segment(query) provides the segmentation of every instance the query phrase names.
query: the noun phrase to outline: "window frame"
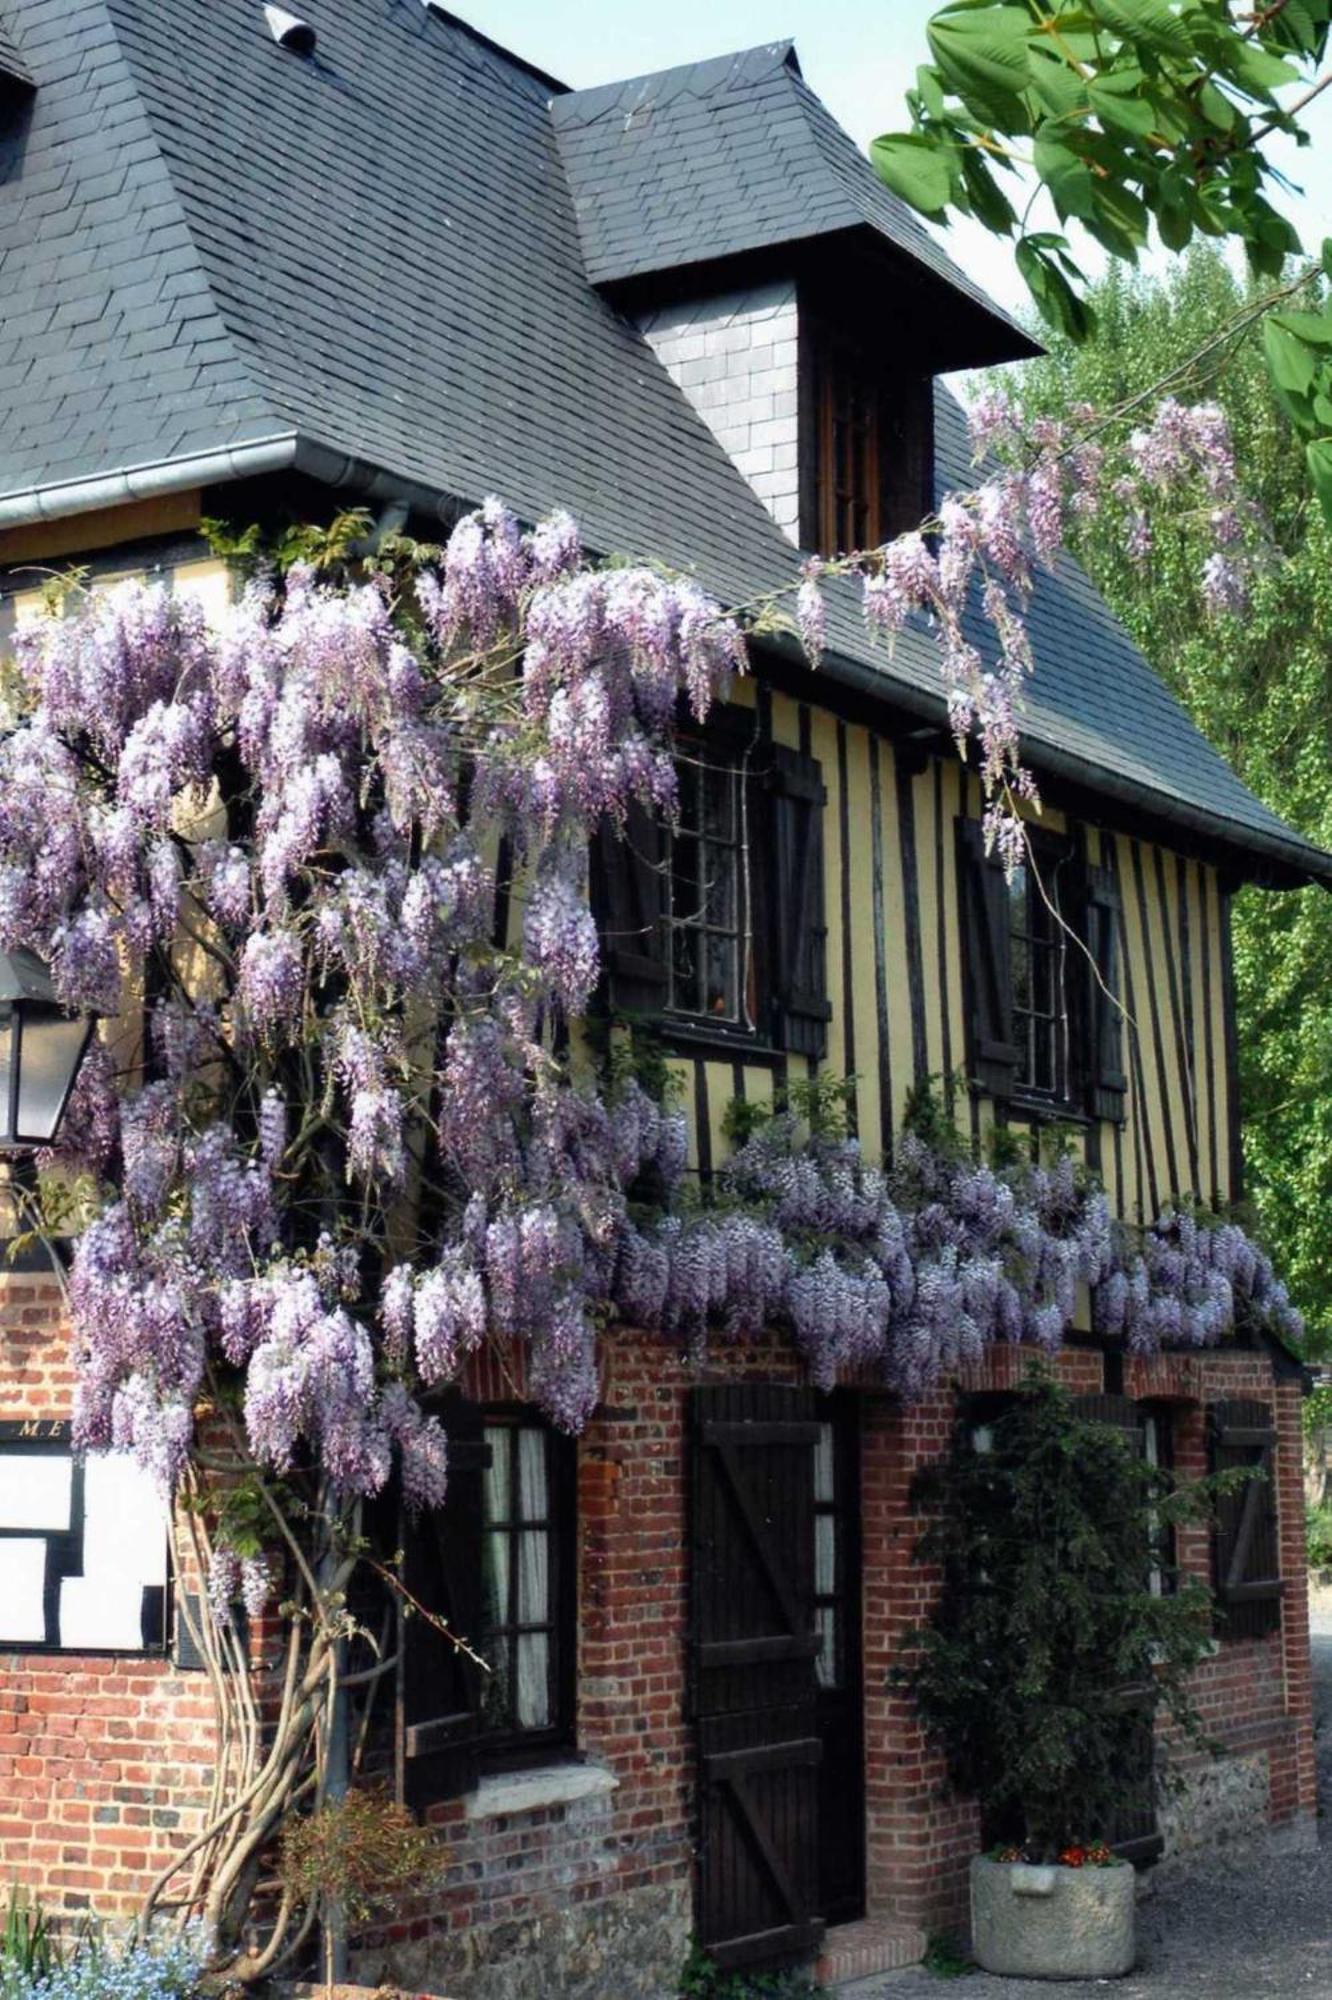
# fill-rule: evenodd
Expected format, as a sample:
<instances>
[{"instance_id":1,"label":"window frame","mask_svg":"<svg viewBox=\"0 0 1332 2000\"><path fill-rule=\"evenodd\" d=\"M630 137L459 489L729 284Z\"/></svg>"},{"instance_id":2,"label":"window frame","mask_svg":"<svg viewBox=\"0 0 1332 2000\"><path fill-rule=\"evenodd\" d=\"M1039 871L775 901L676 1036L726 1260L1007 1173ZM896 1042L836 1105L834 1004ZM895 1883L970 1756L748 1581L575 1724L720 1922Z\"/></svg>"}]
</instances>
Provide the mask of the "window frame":
<instances>
[{"instance_id":1,"label":"window frame","mask_svg":"<svg viewBox=\"0 0 1332 2000\"><path fill-rule=\"evenodd\" d=\"M512 1722L500 1727L487 1727L484 1703L477 1710L476 1748L481 1772L513 1769L543 1761L549 1752L571 1752L576 1746L577 1632L578 1563L577 1558L577 1442L559 1431L531 1405L511 1402L479 1405L483 1442L488 1431L502 1426L516 1433L528 1429L544 1436L546 1457L548 1562L547 1608L551 1615L537 1627L506 1622L494 1628L515 1639L520 1631L539 1629L548 1634L549 1654L547 1677L552 1721L539 1727L525 1728ZM509 1607L516 1618L518 1582L517 1539L527 1528L521 1517L511 1513L501 1530L509 1535ZM477 1558L484 1576L486 1541L494 1530L486 1515L487 1463L481 1474ZM510 1450L508 1507L513 1508L518 1489L519 1452ZM484 1660L492 1632L487 1628L477 1635L477 1650Z\"/></svg>"},{"instance_id":2,"label":"window frame","mask_svg":"<svg viewBox=\"0 0 1332 2000\"><path fill-rule=\"evenodd\" d=\"M880 544L894 535L920 528L933 507L934 439L934 384L923 366L903 375L900 365L892 370L860 339L828 321L808 295L801 301L799 348L800 543L803 548L828 557ZM852 485L839 489L836 463L837 425L855 414L844 406L858 399L865 409L859 465L850 467Z\"/></svg>"},{"instance_id":3,"label":"window frame","mask_svg":"<svg viewBox=\"0 0 1332 2000\"><path fill-rule=\"evenodd\" d=\"M1016 928L1013 883L1008 884L1008 939L1010 958L1009 1020L1013 1043L1021 1053L1012 1088L1012 1105L1017 1109L1073 1121L1083 1117L1080 1082L1085 1062L1080 1040L1082 1029L1066 925L1074 940L1081 939L1076 876L1078 854L1069 838L1027 828L1027 837L1035 870L1053 907L1051 936L1043 939L1032 934L1030 919L1021 938ZM1017 945L1022 942L1028 951L1028 991L1031 995L1030 956L1033 945L1052 954L1052 1012L1044 1013L1032 1006L1018 1004ZM1049 1087L1035 1083L1025 1071L1038 1019L1050 1023L1054 1080ZM1034 886L1030 865L1026 863L1028 911ZM1073 895L1061 896L1061 876L1071 881ZM1040 889L1036 889L1039 907L1046 908Z\"/></svg>"},{"instance_id":4,"label":"window frame","mask_svg":"<svg viewBox=\"0 0 1332 2000\"><path fill-rule=\"evenodd\" d=\"M723 769L733 773L735 824L732 846L736 864L735 897L737 1018L723 1017L673 1005L676 920L673 913L676 832L668 825L662 850L665 879L662 946L666 967L666 997L657 1025L665 1041L743 1049L762 1055L773 1047L769 1026L771 975L768 933L772 925L771 878L761 838L765 752L760 712L728 705L711 712L705 725L683 722L677 732L677 758L694 763L702 771Z\"/></svg>"},{"instance_id":5,"label":"window frame","mask_svg":"<svg viewBox=\"0 0 1332 2000\"><path fill-rule=\"evenodd\" d=\"M43 1541L47 1545L43 1609L48 1633L40 1640L0 1639L0 1654L71 1658L166 1660L171 1650L175 1580L169 1522L163 1524L163 1578L161 1593L157 1635L149 1645L142 1642L136 1647L68 1645L50 1637L52 1619L59 1620L59 1586L66 1578L81 1577L86 1524L85 1463L72 1447L72 1425L67 1418L0 1419L0 1456L39 1454L71 1461L70 1522L68 1530L0 1527L0 1540Z\"/></svg>"}]
</instances>

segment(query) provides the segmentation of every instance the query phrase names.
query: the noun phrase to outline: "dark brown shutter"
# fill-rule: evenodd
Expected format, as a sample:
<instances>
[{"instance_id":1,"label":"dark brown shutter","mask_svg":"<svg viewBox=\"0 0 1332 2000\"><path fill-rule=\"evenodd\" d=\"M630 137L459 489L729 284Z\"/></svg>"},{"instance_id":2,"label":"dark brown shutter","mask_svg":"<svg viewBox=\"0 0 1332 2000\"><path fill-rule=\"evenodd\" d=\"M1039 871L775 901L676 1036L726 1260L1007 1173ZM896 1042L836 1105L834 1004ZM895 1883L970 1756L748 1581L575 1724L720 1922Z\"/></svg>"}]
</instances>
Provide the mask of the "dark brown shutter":
<instances>
[{"instance_id":1,"label":"dark brown shutter","mask_svg":"<svg viewBox=\"0 0 1332 2000\"><path fill-rule=\"evenodd\" d=\"M1013 1038L1010 898L1003 864L995 854L986 855L981 822L964 816L957 821L964 941L964 972L968 1011L968 1054L971 1079L981 1091L1001 1101L1012 1097L1018 1074L1021 1054Z\"/></svg>"},{"instance_id":2,"label":"dark brown shutter","mask_svg":"<svg viewBox=\"0 0 1332 2000\"><path fill-rule=\"evenodd\" d=\"M814 1954L824 1929L818 1914L820 1733L815 1665L818 1643L814 1612L814 1453L819 1433L813 1391L748 1382L698 1389L692 1393L691 1694L697 1741L700 1796L696 1923L702 1947L726 1969L785 1964Z\"/></svg>"},{"instance_id":3,"label":"dark brown shutter","mask_svg":"<svg viewBox=\"0 0 1332 2000\"><path fill-rule=\"evenodd\" d=\"M668 841L665 823L637 802L630 807L623 833L611 822L604 822L593 843L593 897L601 932L608 1002L614 1013L659 1015L667 998L667 892Z\"/></svg>"},{"instance_id":4,"label":"dark brown shutter","mask_svg":"<svg viewBox=\"0 0 1332 2000\"><path fill-rule=\"evenodd\" d=\"M777 1047L818 1060L825 1055L831 1008L827 990L823 820L826 794L819 761L785 745L772 745L768 779L772 834L770 890L772 914L772 1036Z\"/></svg>"},{"instance_id":5,"label":"dark brown shutter","mask_svg":"<svg viewBox=\"0 0 1332 2000\"><path fill-rule=\"evenodd\" d=\"M482 1714L482 1673L423 1612L405 1611L401 1629L401 1789L406 1800L417 1809L472 1789L477 1778L476 1745ZM427 1611L444 1619L451 1631L477 1645L482 1631L483 1476L489 1453L484 1443L482 1411L477 1406L452 1399L442 1417L449 1440L448 1487L444 1508L402 1515L400 1530L405 1591Z\"/></svg>"},{"instance_id":6,"label":"dark brown shutter","mask_svg":"<svg viewBox=\"0 0 1332 2000\"><path fill-rule=\"evenodd\" d=\"M1124 1061L1124 1023L1121 999L1120 935L1121 901L1117 875L1107 868L1087 867L1084 905L1084 940L1089 958L1082 961L1086 987L1085 1044L1079 1069L1085 1078L1086 1107L1091 1117L1123 1123L1126 1112L1127 1078Z\"/></svg>"},{"instance_id":7,"label":"dark brown shutter","mask_svg":"<svg viewBox=\"0 0 1332 2000\"><path fill-rule=\"evenodd\" d=\"M1212 1466L1215 1473L1250 1467L1255 1473L1235 1493L1219 1500L1213 1532L1213 1583L1218 1602L1219 1629L1227 1637L1259 1637L1279 1628L1284 1584L1281 1577L1276 1488L1276 1435L1271 1408L1260 1401L1232 1400L1212 1405L1209 1424Z\"/></svg>"}]
</instances>

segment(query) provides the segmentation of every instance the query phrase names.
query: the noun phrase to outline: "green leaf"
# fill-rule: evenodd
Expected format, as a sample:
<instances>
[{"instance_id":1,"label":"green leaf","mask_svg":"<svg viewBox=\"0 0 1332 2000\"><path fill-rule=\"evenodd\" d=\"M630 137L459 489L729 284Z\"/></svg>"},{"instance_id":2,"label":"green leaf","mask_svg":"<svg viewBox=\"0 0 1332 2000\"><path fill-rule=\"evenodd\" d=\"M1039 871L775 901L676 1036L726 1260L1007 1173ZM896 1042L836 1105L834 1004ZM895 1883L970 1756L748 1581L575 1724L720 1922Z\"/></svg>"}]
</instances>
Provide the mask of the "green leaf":
<instances>
[{"instance_id":1,"label":"green leaf","mask_svg":"<svg viewBox=\"0 0 1332 2000\"><path fill-rule=\"evenodd\" d=\"M1332 278L1332 237L1325 237L1322 242L1320 253L1320 259L1325 274Z\"/></svg>"},{"instance_id":2,"label":"green leaf","mask_svg":"<svg viewBox=\"0 0 1332 2000\"><path fill-rule=\"evenodd\" d=\"M1198 106L1203 116L1213 127L1225 133L1233 131L1240 117L1237 107L1209 79L1203 85L1198 97Z\"/></svg>"},{"instance_id":3,"label":"green leaf","mask_svg":"<svg viewBox=\"0 0 1332 2000\"><path fill-rule=\"evenodd\" d=\"M1311 441L1306 447L1306 461L1325 520L1332 526L1332 438L1319 438Z\"/></svg>"},{"instance_id":4,"label":"green leaf","mask_svg":"<svg viewBox=\"0 0 1332 2000\"><path fill-rule=\"evenodd\" d=\"M886 134L874 140L869 149L870 160L881 180L904 200L926 215L937 216L946 211L954 191L952 163L941 142L922 134Z\"/></svg>"},{"instance_id":5,"label":"green leaf","mask_svg":"<svg viewBox=\"0 0 1332 2000\"><path fill-rule=\"evenodd\" d=\"M1085 113L1089 101L1084 82L1055 49L1044 50L1039 43L1029 44L1030 66L1030 88L1045 111L1054 118L1073 121Z\"/></svg>"},{"instance_id":6,"label":"green leaf","mask_svg":"<svg viewBox=\"0 0 1332 2000\"><path fill-rule=\"evenodd\" d=\"M1040 248L1035 238L1029 236L1019 240L1015 252L1016 262L1041 316L1047 324L1079 345L1088 339L1095 327L1095 316L1045 251Z\"/></svg>"},{"instance_id":7,"label":"green leaf","mask_svg":"<svg viewBox=\"0 0 1332 2000\"><path fill-rule=\"evenodd\" d=\"M1136 67L1128 70L1115 70L1091 81L1087 88L1088 102L1104 126L1140 137L1148 136L1158 128L1152 106L1142 97L1143 73Z\"/></svg>"},{"instance_id":8,"label":"green leaf","mask_svg":"<svg viewBox=\"0 0 1332 2000\"><path fill-rule=\"evenodd\" d=\"M1095 199L1091 173L1086 164L1062 138L1053 135L1048 127L1043 126L1036 134L1033 149L1033 159L1037 174L1050 190L1061 216L1087 217L1093 212Z\"/></svg>"},{"instance_id":9,"label":"green leaf","mask_svg":"<svg viewBox=\"0 0 1332 2000\"><path fill-rule=\"evenodd\" d=\"M1016 215L1007 197L998 184L987 162L978 150L968 147L961 155L962 174L973 213L984 226L996 234L1010 234L1016 222Z\"/></svg>"},{"instance_id":10,"label":"green leaf","mask_svg":"<svg viewBox=\"0 0 1332 2000\"><path fill-rule=\"evenodd\" d=\"M1267 97L1272 90L1299 80L1299 71L1289 62L1274 55L1241 36L1226 37L1232 44L1219 66L1253 95Z\"/></svg>"},{"instance_id":11,"label":"green leaf","mask_svg":"<svg viewBox=\"0 0 1332 2000\"><path fill-rule=\"evenodd\" d=\"M1193 235L1193 223L1186 208L1168 203L1161 203L1156 210L1156 222L1161 241L1166 248L1176 252L1183 251L1188 245Z\"/></svg>"},{"instance_id":12,"label":"green leaf","mask_svg":"<svg viewBox=\"0 0 1332 2000\"><path fill-rule=\"evenodd\" d=\"M921 64L916 70L916 88L924 108L930 117L942 121L946 115L945 97L938 71L931 65Z\"/></svg>"},{"instance_id":13,"label":"green leaf","mask_svg":"<svg viewBox=\"0 0 1332 2000\"><path fill-rule=\"evenodd\" d=\"M1193 54L1193 40L1187 21L1174 13L1166 0L1095 0L1094 16L1125 38L1168 54L1187 56Z\"/></svg>"},{"instance_id":14,"label":"green leaf","mask_svg":"<svg viewBox=\"0 0 1332 2000\"><path fill-rule=\"evenodd\" d=\"M967 102L986 111L994 111L1005 129L1025 129L1020 96L1031 80L1028 38L1033 22L1024 8L1001 5L936 15L928 22L927 33L933 57L946 80Z\"/></svg>"},{"instance_id":15,"label":"green leaf","mask_svg":"<svg viewBox=\"0 0 1332 2000\"><path fill-rule=\"evenodd\" d=\"M1332 347L1332 304L1320 312L1298 311L1294 310L1271 314L1268 323L1293 335L1299 340L1310 345Z\"/></svg>"}]
</instances>

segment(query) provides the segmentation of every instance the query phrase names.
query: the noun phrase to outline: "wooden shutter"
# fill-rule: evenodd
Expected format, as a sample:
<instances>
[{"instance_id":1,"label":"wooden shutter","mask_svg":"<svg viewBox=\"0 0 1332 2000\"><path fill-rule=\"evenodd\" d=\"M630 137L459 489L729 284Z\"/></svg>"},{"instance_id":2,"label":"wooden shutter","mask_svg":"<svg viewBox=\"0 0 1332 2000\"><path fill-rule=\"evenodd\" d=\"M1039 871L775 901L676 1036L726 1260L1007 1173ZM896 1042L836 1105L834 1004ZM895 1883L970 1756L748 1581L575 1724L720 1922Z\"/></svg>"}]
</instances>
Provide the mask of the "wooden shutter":
<instances>
[{"instance_id":1,"label":"wooden shutter","mask_svg":"<svg viewBox=\"0 0 1332 2000\"><path fill-rule=\"evenodd\" d=\"M772 1035L777 1047L818 1060L825 1056L831 1008L827 991L823 820L826 797L819 761L785 745L772 745L769 779L772 838L770 892L772 915Z\"/></svg>"},{"instance_id":2,"label":"wooden shutter","mask_svg":"<svg viewBox=\"0 0 1332 2000\"><path fill-rule=\"evenodd\" d=\"M1259 1637L1279 1628L1284 1584L1281 1578L1276 1491L1276 1435L1271 1408L1258 1401L1232 1400L1213 1404L1209 1422L1213 1471L1254 1468L1254 1475L1233 1494L1219 1501L1213 1533L1213 1577L1220 1630L1228 1637Z\"/></svg>"},{"instance_id":3,"label":"wooden shutter","mask_svg":"<svg viewBox=\"0 0 1332 2000\"><path fill-rule=\"evenodd\" d=\"M482 1673L425 1615L400 1612L399 1791L416 1809L473 1789L477 1778L476 1747L482 1718ZM451 1631L476 1644L483 1628L482 1573L483 1476L488 1459L480 1407L452 1400L443 1418L449 1441L448 1489L444 1508L402 1514L400 1526L404 1586L411 1598L446 1621Z\"/></svg>"},{"instance_id":4,"label":"wooden shutter","mask_svg":"<svg viewBox=\"0 0 1332 2000\"><path fill-rule=\"evenodd\" d=\"M986 855L981 822L964 816L957 821L963 921L964 973L968 1010L968 1054L971 1079L981 1091L1002 1102L1013 1096L1022 1057L1013 1037L1010 898L1004 868L997 855Z\"/></svg>"},{"instance_id":5,"label":"wooden shutter","mask_svg":"<svg viewBox=\"0 0 1332 2000\"><path fill-rule=\"evenodd\" d=\"M820 1942L818 1777L822 1748L818 1725L813 1540L814 1453L819 1433L813 1391L751 1383L696 1389L692 1396L691 1685L699 1768L697 1931L703 1948L726 1969L787 1964L812 1955Z\"/></svg>"},{"instance_id":6,"label":"wooden shutter","mask_svg":"<svg viewBox=\"0 0 1332 2000\"><path fill-rule=\"evenodd\" d=\"M667 996L667 888L668 844L665 824L639 803L630 806L623 834L610 820L601 826L593 845L593 896L602 935L602 951L608 1001L612 1012L657 1015L665 1008Z\"/></svg>"},{"instance_id":7,"label":"wooden shutter","mask_svg":"<svg viewBox=\"0 0 1332 2000\"><path fill-rule=\"evenodd\" d=\"M1121 900L1117 875L1107 868L1087 867L1084 904L1084 940L1090 962L1081 961L1086 978L1085 1032L1081 1068L1085 1079L1086 1107L1091 1117L1122 1123L1126 1113L1127 1078L1124 1061L1124 1021L1121 1000L1120 934Z\"/></svg>"},{"instance_id":8,"label":"wooden shutter","mask_svg":"<svg viewBox=\"0 0 1332 2000\"><path fill-rule=\"evenodd\" d=\"M1155 1757L1155 1705L1150 1688L1129 1686L1113 1699L1126 1713L1127 1740L1125 1745L1123 1794L1107 1836L1109 1843L1123 1859L1140 1865L1158 1859L1165 1845L1158 1821ZM1083 1418L1112 1425L1124 1431L1139 1451L1145 1450L1144 1414L1140 1405L1123 1395L1098 1394L1075 1398L1074 1407ZM1150 1558L1150 1550L1143 1548L1144 1569Z\"/></svg>"}]
</instances>

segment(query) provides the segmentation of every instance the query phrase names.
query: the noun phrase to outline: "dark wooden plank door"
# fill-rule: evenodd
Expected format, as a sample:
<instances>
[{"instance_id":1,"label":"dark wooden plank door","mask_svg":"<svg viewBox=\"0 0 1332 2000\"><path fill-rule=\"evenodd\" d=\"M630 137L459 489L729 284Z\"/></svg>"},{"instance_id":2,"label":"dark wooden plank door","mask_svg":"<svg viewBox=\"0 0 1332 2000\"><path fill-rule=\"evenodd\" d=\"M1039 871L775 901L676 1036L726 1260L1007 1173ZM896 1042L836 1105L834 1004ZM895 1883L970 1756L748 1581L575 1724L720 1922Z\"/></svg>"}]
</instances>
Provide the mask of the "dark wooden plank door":
<instances>
[{"instance_id":1,"label":"dark wooden plank door","mask_svg":"<svg viewBox=\"0 0 1332 2000\"><path fill-rule=\"evenodd\" d=\"M820 1776L820 1912L828 1923L846 1923L865 1915L865 1801L861 1609L860 1478L858 1404L853 1392L839 1392L821 1403L814 1463L815 1548L815 1614L820 1646L816 1661L819 1731L823 1752Z\"/></svg>"},{"instance_id":2,"label":"dark wooden plank door","mask_svg":"<svg viewBox=\"0 0 1332 2000\"><path fill-rule=\"evenodd\" d=\"M704 1949L725 1968L770 1966L797 1961L815 1951L824 1931L819 1909L819 1768L822 1755L815 1662L819 1644L814 1617L814 1456L819 1437L813 1391L763 1384L731 1384L692 1392L692 1694L698 1764L697 1932Z\"/></svg>"}]
</instances>

